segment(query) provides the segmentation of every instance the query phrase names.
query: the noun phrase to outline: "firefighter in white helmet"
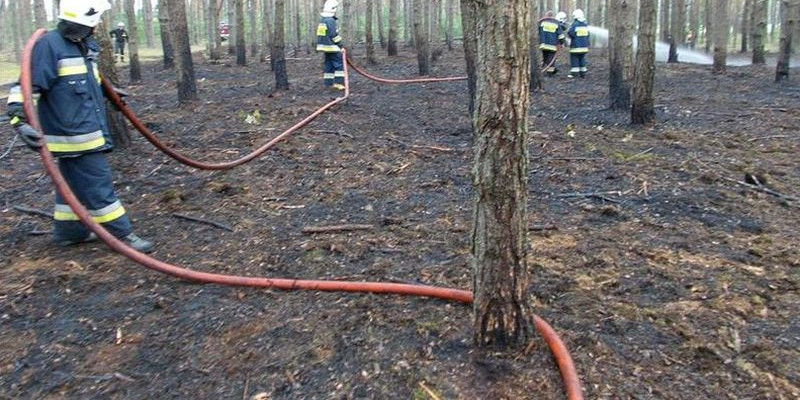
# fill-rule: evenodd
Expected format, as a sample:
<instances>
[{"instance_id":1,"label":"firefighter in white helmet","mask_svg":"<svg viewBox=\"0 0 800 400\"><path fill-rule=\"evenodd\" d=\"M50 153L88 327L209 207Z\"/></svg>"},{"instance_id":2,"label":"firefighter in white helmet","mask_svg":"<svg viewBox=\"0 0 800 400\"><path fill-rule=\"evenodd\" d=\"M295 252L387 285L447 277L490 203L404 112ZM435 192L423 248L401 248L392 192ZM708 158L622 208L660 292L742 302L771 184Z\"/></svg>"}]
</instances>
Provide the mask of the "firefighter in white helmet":
<instances>
[{"instance_id":1,"label":"firefighter in white helmet","mask_svg":"<svg viewBox=\"0 0 800 400\"><path fill-rule=\"evenodd\" d=\"M317 28L317 42L316 51L324 53L324 71L323 78L325 86L337 90L344 90L344 75L343 60L341 50L344 47L342 39L338 32L336 15L339 4L339 0L325 0L321 14L321 19Z\"/></svg>"},{"instance_id":2,"label":"firefighter in white helmet","mask_svg":"<svg viewBox=\"0 0 800 400\"><path fill-rule=\"evenodd\" d=\"M113 147L109 132L98 66L99 48L91 36L103 13L111 8L107 0L61 0L58 27L47 33L38 40L33 49L32 56L31 78L34 97L38 97L37 110L47 148L58 160L59 168L73 192L87 209L92 218L121 240L140 252L150 252L154 245L134 234L127 212L114 192L112 173L105 156ZM83 226L76 215L60 196L56 193L54 216L54 240L58 245L67 246L95 240L98 238ZM16 132L29 147L37 151L42 145L42 135L29 125L23 110L23 102L36 99L23 99L20 86L16 85L10 90L7 113Z\"/></svg>"},{"instance_id":3,"label":"firefighter in white helmet","mask_svg":"<svg viewBox=\"0 0 800 400\"><path fill-rule=\"evenodd\" d=\"M125 25L123 22L119 22L116 29L110 31L110 35L114 40L113 42L114 50L115 63L119 55L119 62L124 62L124 53L125 45L128 40L128 35L125 29Z\"/></svg>"}]
</instances>

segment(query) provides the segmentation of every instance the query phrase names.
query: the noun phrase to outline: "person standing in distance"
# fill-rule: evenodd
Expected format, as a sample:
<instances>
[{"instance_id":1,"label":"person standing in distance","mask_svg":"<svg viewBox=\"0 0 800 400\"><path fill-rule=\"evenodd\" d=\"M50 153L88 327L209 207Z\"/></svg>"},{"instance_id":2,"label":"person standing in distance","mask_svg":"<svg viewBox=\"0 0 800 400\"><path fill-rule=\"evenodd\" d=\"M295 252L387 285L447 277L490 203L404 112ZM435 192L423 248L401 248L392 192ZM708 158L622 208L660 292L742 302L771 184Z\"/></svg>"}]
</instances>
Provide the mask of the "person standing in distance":
<instances>
[{"instance_id":1,"label":"person standing in distance","mask_svg":"<svg viewBox=\"0 0 800 400\"><path fill-rule=\"evenodd\" d=\"M325 86L337 91L344 90L344 74L342 53L341 52L344 47L342 39L338 32L336 15L339 4L339 0L325 0L321 14L321 19L317 28L317 40L316 51L324 53L324 71L323 78Z\"/></svg>"}]
</instances>

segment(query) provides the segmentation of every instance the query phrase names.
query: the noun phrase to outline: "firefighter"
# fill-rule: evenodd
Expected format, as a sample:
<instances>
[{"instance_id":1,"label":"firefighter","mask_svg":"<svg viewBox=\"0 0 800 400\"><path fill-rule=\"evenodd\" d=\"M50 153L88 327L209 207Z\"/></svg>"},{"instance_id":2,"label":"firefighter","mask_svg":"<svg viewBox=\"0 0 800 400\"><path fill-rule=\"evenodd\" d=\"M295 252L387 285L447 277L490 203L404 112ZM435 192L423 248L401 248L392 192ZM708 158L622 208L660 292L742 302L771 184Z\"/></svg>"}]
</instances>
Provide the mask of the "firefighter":
<instances>
[{"instance_id":1,"label":"firefighter","mask_svg":"<svg viewBox=\"0 0 800 400\"><path fill-rule=\"evenodd\" d=\"M116 196L113 187L112 174L105 155L113 146L109 132L98 67L99 48L91 36L103 13L111 8L107 0L61 0L57 28L45 34L34 46L32 56L31 81L38 114L47 148L58 160L59 169L76 196L88 210L94 221L101 224L116 237L140 252L151 252L154 245L134 234L126 210ZM56 193L54 217L54 240L58 245L67 246L97 240L96 236L87 229L60 196ZM37 152L41 146L42 135L29 124L23 110L23 97L18 83L10 90L7 113L13 127L23 141Z\"/></svg>"},{"instance_id":2,"label":"firefighter","mask_svg":"<svg viewBox=\"0 0 800 400\"><path fill-rule=\"evenodd\" d=\"M540 43L539 48L542 53L542 65L546 73L553 75L559 71L555 66L558 47L564 43L565 38L564 31L558 21L554 17L553 11L547 11L544 17L539 24L539 35Z\"/></svg>"},{"instance_id":3,"label":"firefighter","mask_svg":"<svg viewBox=\"0 0 800 400\"><path fill-rule=\"evenodd\" d=\"M124 51L125 45L128 40L128 35L125 29L125 25L122 21L117 24L117 29L115 29L110 32L110 36L114 39L113 43L114 49L114 55L115 63L117 60L117 56L119 56L119 61L124 63Z\"/></svg>"},{"instance_id":4,"label":"firefighter","mask_svg":"<svg viewBox=\"0 0 800 400\"><path fill-rule=\"evenodd\" d=\"M326 0L324 4L320 22L317 28L317 42L316 51L324 53L324 82L325 86L337 91L345 89L344 82L344 77L343 60L341 52L344 47L342 39L338 33L336 16L339 0Z\"/></svg>"},{"instance_id":5,"label":"firefighter","mask_svg":"<svg viewBox=\"0 0 800 400\"><path fill-rule=\"evenodd\" d=\"M566 33L568 29L567 20L567 15L564 11L560 11L556 14L556 18L559 23L559 24L562 29L562 31Z\"/></svg>"},{"instance_id":6,"label":"firefighter","mask_svg":"<svg viewBox=\"0 0 800 400\"><path fill-rule=\"evenodd\" d=\"M590 42L588 26L584 13L581 9L576 9L573 13L573 22L569 29L568 34L570 38L570 61L571 67L568 77L573 77L577 74L583 79L588 71L586 64L586 54L588 54Z\"/></svg>"}]
</instances>

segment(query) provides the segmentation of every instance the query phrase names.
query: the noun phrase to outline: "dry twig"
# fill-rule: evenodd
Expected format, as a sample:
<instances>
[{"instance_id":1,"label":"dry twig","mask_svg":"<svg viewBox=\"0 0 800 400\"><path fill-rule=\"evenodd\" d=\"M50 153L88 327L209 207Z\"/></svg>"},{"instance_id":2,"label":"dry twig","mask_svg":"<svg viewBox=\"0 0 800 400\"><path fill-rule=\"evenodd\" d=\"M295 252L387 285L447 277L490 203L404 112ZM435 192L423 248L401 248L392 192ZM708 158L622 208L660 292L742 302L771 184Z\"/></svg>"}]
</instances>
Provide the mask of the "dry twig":
<instances>
[{"instance_id":1,"label":"dry twig","mask_svg":"<svg viewBox=\"0 0 800 400\"><path fill-rule=\"evenodd\" d=\"M370 230L374 228L374 225L344 224L346 225L322 226L308 226L301 229L304 234L327 233L348 231L363 230Z\"/></svg>"},{"instance_id":2,"label":"dry twig","mask_svg":"<svg viewBox=\"0 0 800 400\"><path fill-rule=\"evenodd\" d=\"M52 218L52 214L42 210L28 207L15 205L13 208L14 209L21 212L42 216L48 218Z\"/></svg>"},{"instance_id":3,"label":"dry twig","mask_svg":"<svg viewBox=\"0 0 800 400\"><path fill-rule=\"evenodd\" d=\"M233 228L225 224L220 223L196 217L194 217L179 213L173 213L172 215L178 218L200 223L206 224L212 226L232 232L234 231Z\"/></svg>"}]
</instances>

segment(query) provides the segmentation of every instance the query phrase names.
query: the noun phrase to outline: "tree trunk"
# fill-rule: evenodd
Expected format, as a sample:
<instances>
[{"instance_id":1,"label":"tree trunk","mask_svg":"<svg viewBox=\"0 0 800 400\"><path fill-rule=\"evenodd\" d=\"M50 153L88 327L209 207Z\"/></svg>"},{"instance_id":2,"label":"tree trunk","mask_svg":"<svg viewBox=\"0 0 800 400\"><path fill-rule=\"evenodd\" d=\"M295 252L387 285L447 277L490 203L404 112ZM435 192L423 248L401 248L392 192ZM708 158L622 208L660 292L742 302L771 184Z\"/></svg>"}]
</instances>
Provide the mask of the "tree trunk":
<instances>
[{"instance_id":1,"label":"tree trunk","mask_svg":"<svg viewBox=\"0 0 800 400\"><path fill-rule=\"evenodd\" d=\"M373 0L368 0L366 4L365 33L366 55L368 64L376 64L375 55L375 50L373 34L373 15L374 17Z\"/></svg>"},{"instance_id":2,"label":"tree trunk","mask_svg":"<svg viewBox=\"0 0 800 400\"><path fill-rule=\"evenodd\" d=\"M172 24L171 17L169 13L169 2L175 0L158 0L158 15L160 30L160 34L162 45L163 63L164 69L170 69L175 66L174 57L174 49L172 41Z\"/></svg>"},{"instance_id":3,"label":"tree trunk","mask_svg":"<svg viewBox=\"0 0 800 400\"><path fill-rule=\"evenodd\" d=\"M445 33L446 43L448 51L453 51L454 20L455 7L454 6L455 0L446 0L446 31Z\"/></svg>"},{"instance_id":4,"label":"tree trunk","mask_svg":"<svg viewBox=\"0 0 800 400\"><path fill-rule=\"evenodd\" d=\"M670 4L671 0L660 0L660 22L661 40L668 43L670 34ZM612 20L616 18L616 16L612 15L610 17ZM613 13L613 5L611 9ZM613 2L615 0L609 0Z\"/></svg>"},{"instance_id":5,"label":"tree trunk","mask_svg":"<svg viewBox=\"0 0 800 400\"><path fill-rule=\"evenodd\" d=\"M218 23L216 20L216 0L204 0L204 6L206 10L205 14L206 34L206 51L210 60L214 61L219 59L219 54L215 45L215 36L219 36L218 27Z\"/></svg>"},{"instance_id":6,"label":"tree trunk","mask_svg":"<svg viewBox=\"0 0 800 400\"><path fill-rule=\"evenodd\" d=\"M650 1L641 2L639 21L638 46L636 56L635 79L631 112L631 123L636 124L651 124L655 122L654 98L653 93L655 74L656 15L656 8L654 3Z\"/></svg>"},{"instance_id":7,"label":"tree trunk","mask_svg":"<svg viewBox=\"0 0 800 400\"><path fill-rule=\"evenodd\" d=\"M529 88L531 92L537 91L542 89L542 72L539 60L539 51L538 47L539 41L539 33L538 24L532 22L534 26L530 31L529 48L530 56L530 83ZM530 17L531 21L538 21L538 17L541 13L538 6L539 2L535 0L531 1L531 13Z\"/></svg>"},{"instance_id":8,"label":"tree trunk","mask_svg":"<svg viewBox=\"0 0 800 400\"><path fill-rule=\"evenodd\" d=\"M752 63L761 65L765 64L765 43L767 31L767 0L754 0L753 4L752 23Z\"/></svg>"},{"instance_id":9,"label":"tree trunk","mask_svg":"<svg viewBox=\"0 0 800 400\"><path fill-rule=\"evenodd\" d=\"M19 2L18 11L17 17L21 20L20 29L23 40L24 43L29 38L33 32L34 24L33 14L30 0L12 0L15 2Z\"/></svg>"},{"instance_id":10,"label":"tree trunk","mask_svg":"<svg viewBox=\"0 0 800 400\"><path fill-rule=\"evenodd\" d=\"M609 11L611 23L609 35L610 39L609 58L610 67L609 86L610 108L627 110L630 106L630 90L632 55L632 37L633 31L632 26L634 6L630 0L610 0L610 7Z\"/></svg>"},{"instance_id":11,"label":"tree trunk","mask_svg":"<svg viewBox=\"0 0 800 400\"><path fill-rule=\"evenodd\" d=\"M713 74L724 74L726 70L727 47L728 41L728 0L714 0L715 4L713 15L717 16L713 22L714 27L713 32L714 41L713 70Z\"/></svg>"},{"instance_id":12,"label":"tree trunk","mask_svg":"<svg viewBox=\"0 0 800 400\"><path fill-rule=\"evenodd\" d=\"M426 0L413 0L414 18L413 24L418 63L419 75L428 75L430 68L430 57L427 37L424 26L424 8Z\"/></svg>"},{"instance_id":13,"label":"tree trunk","mask_svg":"<svg viewBox=\"0 0 800 400\"><path fill-rule=\"evenodd\" d=\"M234 0L235 14L237 28L235 32L235 41L236 61L237 65L243 66L246 65L246 44L245 37L246 31L244 23L244 0Z\"/></svg>"},{"instance_id":14,"label":"tree trunk","mask_svg":"<svg viewBox=\"0 0 800 400\"><path fill-rule=\"evenodd\" d=\"M276 0L274 11L275 16L273 41L272 42L271 56L273 68L275 75L276 89L281 90L289 90L289 82L286 68L285 51L285 0Z\"/></svg>"},{"instance_id":15,"label":"tree trunk","mask_svg":"<svg viewBox=\"0 0 800 400\"><path fill-rule=\"evenodd\" d=\"M124 0L124 6L127 19L128 29L128 45L129 71L131 84L140 82L142 78L138 52L138 30L136 18L136 14L134 8L134 0Z\"/></svg>"},{"instance_id":16,"label":"tree trunk","mask_svg":"<svg viewBox=\"0 0 800 400\"><path fill-rule=\"evenodd\" d=\"M474 270L474 341L478 346L502 348L506 347L525 348L535 336L532 309L532 300L528 293L530 274L526 260L528 252L527 229L527 184L528 170L527 119L529 103L529 60L530 0L497 0L478 5L477 14L478 51L476 64L478 73L476 107L473 121L475 158L473 166L474 207L471 243L472 262Z\"/></svg>"},{"instance_id":17,"label":"tree trunk","mask_svg":"<svg viewBox=\"0 0 800 400\"><path fill-rule=\"evenodd\" d=\"M389 29L388 33L387 54L389 56L395 56L398 54L397 43L398 38L397 37L398 26L397 13L397 2L400 0L389 0Z\"/></svg>"},{"instance_id":18,"label":"tree trunk","mask_svg":"<svg viewBox=\"0 0 800 400\"><path fill-rule=\"evenodd\" d=\"M794 33L798 23L798 17L800 17L800 0L781 0L781 32L780 41L776 71L776 83L788 79L790 70L790 61L792 52Z\"/></svg>"},{"instance_id":19,"label":"tree trunk","mask_svg":"<svg viewBox=\"0 0 800 400\"><path fill-rule=\"evenodd\" d=\"M24 37L21 27L20 19L16 17L19 11L19 3L15 1L10 1L8 13L9 12L13 37L13 48L15 59L17 62L21 61L21 50L23 47L23 41L28 39Z\"/></svg>"},{"instance_id":20,"label":"tree trunk","mask_svg":"<svg viewBox=\"0 0 800 400\"><path fill-rule=\"evenodd\" d=\"M741 28L740 32L741 36L741 45L740 52L745 54L748 50L748 39L751 34L751 27L750 23L752 18L752 11L753 5L751 0L745 0L742 11L741 20Z\"/></svg>"},{"instance_id":21,"label":"tree trunk","mask_svg":"<svg viewBox=\"0 0 800 400\"><path fill-rule=\"evenodd\" d=\"M387 44L386 41L384 23L384 13L383 0L377 0L376 3L377 23L377 27L380 46L383 49L385 49Z\"/></svg>"},{"instance_id":22,"label":"tree trunk","mask_svg":"<svg viewBox=\"0 0 800 400\"><path fill-rule=\"evenodd\" d=\"M355 17L352 14L352 0L347 1L342 1L339 6L339 11L340 15L337 15L339 22L337 27L340 35L344 40L348 40L350 44L351 43L355 43L355 33L351 31L351 25L348 23L350 18L351 19ZM346 22L342 20L349 20Z\"/></svg>"},{"instance_id":23,"label":"tree trunk","mask_svg":"<svg viewBox=\"0 0 800 400\"><path fill-rule=\"evenodd\" d=\"M237 29L235 21L235 6L234 2L237 0L225 0L226 4L227 12L227 19L229 26L229 37L227 41L228 45L228 55L236 55L235 43L236 31Z\"/></svg>"},{"instance_id":24,"label":"tree trunk","mask_svg":"<svg viewBox=\"0 0 800 400\"><path fill-rule=\"evenodd\" d=\"M430 31L429 38L431 59L433 63L440 58L443 53L440 29L440 20L441 0L429 0L430 6L427 20L430 27Z\"/></svg>"},{"instance_id":25,"label":"tree trunk","mask_svg":"<svg viewBox=\"0 0 800 400\"><path fill-rule=\"evenodd\" d=\"M143 4L142 8L143 14L143 25L145 32L145 43L148 48L153 48L155 41L154 37L153 22L152 24L153 17L152 0L143 0Z\"/></svg>"},{"instance_id":26,"label":"tree trunk","mask_svg":"<svg viewBox=\"0 0 800 400\"><path fill-rule=\"evenodd\" d=\"M6 43L14 36L12 35L7 35L7 32L5 28L1 28L0 31L0 53L4 52ZM0 23L2 23L4 27L8 25L6 19L7 8L5 0L0 0Z\"/></svg>"},{"instance_id":27,"label":"tree trunk","mask_svg":"<svg viewBox=\"0 0 800 400\"><path fill-rule=\"evenodd\" d=\"M47 17L45 5L45 0L34 0L34 19L36 28L47 28Z\"/></svg>"},{"instance_id":28,"label":"tree trunk","mask_svg":"<svg viewBox=\"0 0 800 400\"><path fill-rule=\"evenodd\" d=\"M704 0L705 4L705 52L708 53L712 50L712 44L714 40L714 24L713 17L714 13L713 8L715 7L714 2L716 0Z\"/></svg>"},{"instance_id":29,"label":"tree trunk","mask_svg":"<svg viewBox=\"0 0 800 400\"><path fill-rule=\"evenodd\" d=\"M295 40L296 44L295 45L295 55L300 51L300 48L303 42L302 38L301 21L301 11L299 3L300 0L294 0L295 4L295 16L294 20Z\"/></svg>"},{"instance_id":30,"label":"tree trunk","mask_svg":"<svg viewBox=\"0 0 800 400\"><path fill-rule=\"evenodd\" d=\"M258 53L258 37L257 20L256 16L259 9L257 0L248 0L247 3L248 15L249 35L250 53L251 57L256 57Z\"/></svg>"},{"instance_id":31,"label":"tree trunk","mask_svg":"<svg viewBox=\"0 0 800 400\"><path fill-rule=\"evenodd\" d=\"M691 0L691 5L689 15L689 28L692 35L692 42L687 44L693 49L698 40L700 35L700 0Z\"/></svg>"},{"instance_id":32,"label":"tree trunk","mask_svg":"<svg viewBox=\"0 0 800 400\"><path fill-rule=\"evenodd\" d=\"M262 0L262 43L261 62L265 62L268 54L271 54L271 27L270 23L271 19L270 10L270 0Z\"/></svg>"},{"instance_id":33,"label":"tree trunk","mask_svg":"<svg viewBox=\"0 0 800 400\"><path fill-rule=\"evenodd\" d=\"M460 0L461 15L463 35L463 44L465 56L469 99L468 100L468 109L471 117L474 117L475 105L477 93L477 74L476 67L478 46L477 29L477 4L472 0Z\"/></svg>"},{"instance_id":34,"label":"tree trunk","mask_svg":"<svg viewBox=\"0 0 800 400\"><path fill-rule=\"evenodd\" d=\"M106 80L116 87L121 87L116 70L114 61L113 46L111 42L110 36L104 33L109 32L108 24L109 18L105 16L96 27L96 31L101 33L94 36L100 48L100 52L98 66L102 79ZM126 147L131 141L131 137L124 117L106 98L106 113L109 132L115 145L120 148Z\"/></svg>"},{"instance_id":35,"label":"tree trunk","mask_svg":"<svg viewBox=\"0 0 800 400\"><path fill-rule=\"evenodd\" d=\"M179 102L183 104L194 101L198 99L194 69L189 40L186 11L186 6L184 0L168 0L168 10L170 26L170 30L176 57L177 65L177 88Z\"/></svg>"}]
</instances>

